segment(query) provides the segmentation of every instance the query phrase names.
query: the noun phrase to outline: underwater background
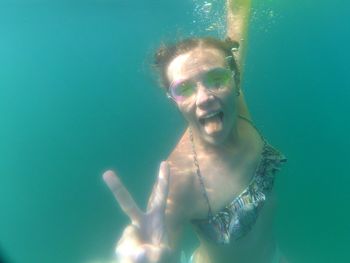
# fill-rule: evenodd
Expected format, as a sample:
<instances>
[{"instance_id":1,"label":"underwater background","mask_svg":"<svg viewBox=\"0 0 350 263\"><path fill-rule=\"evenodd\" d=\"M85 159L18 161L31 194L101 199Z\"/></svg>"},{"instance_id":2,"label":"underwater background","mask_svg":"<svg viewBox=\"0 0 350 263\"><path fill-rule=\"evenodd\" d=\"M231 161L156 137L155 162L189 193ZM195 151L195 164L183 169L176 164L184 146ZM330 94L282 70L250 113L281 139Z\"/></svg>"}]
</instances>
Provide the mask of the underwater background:
<instances>
[{"instance_id":1,"label":"underwater background","mask_svg":"<svg viewBox=\"0 0 350 263\"><path fill-rule=\"evenodd\" d=\"M152 55L161 41L173 41L180 37L212 34L221 37L225 34L220 17L209 12L219 12L224 1L180 0L134 0L0 0L0 262L29 263L45 262L76 263L105 262L113 258L114 246L123 228L128 222L100 177L105 169L115 169L139 204L144 207L157 173L160 161L166 159L186 126L176 108L168 101L151 70ZM349 119L350 79L349 74L350 2L343 0L328 1L324 0L254 0L243 88L253 119L268 140L288 157L288 162L278 175L275 188L279 195L279 208L276 219L276 232L281 249L291 263L318 263L349 262L350 226ZM184 244L185 251L189 253L197 244L189 229Z\"/></svg>"}]
</instances>

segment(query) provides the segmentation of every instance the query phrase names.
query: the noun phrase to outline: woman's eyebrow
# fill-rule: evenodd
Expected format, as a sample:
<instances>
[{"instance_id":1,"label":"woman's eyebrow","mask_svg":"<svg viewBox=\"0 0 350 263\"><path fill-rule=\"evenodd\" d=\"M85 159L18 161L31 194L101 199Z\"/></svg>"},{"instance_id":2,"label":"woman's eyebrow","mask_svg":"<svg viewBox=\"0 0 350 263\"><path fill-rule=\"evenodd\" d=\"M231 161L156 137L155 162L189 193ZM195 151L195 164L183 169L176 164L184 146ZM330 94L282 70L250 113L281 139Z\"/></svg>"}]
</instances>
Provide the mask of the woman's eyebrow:
<instances>
[{"instance_id":1,"label":"woman's eyebrow","mask_svg":"<svg viewBox=\"0 0 350 263\"><path fill-rule=\"evenodd\" d=\"M184 79L173 80L170 84L170 86L179 85L177 84L183 83L189 80L187 79L184 78Z\"/></svg>"}]
</instances>

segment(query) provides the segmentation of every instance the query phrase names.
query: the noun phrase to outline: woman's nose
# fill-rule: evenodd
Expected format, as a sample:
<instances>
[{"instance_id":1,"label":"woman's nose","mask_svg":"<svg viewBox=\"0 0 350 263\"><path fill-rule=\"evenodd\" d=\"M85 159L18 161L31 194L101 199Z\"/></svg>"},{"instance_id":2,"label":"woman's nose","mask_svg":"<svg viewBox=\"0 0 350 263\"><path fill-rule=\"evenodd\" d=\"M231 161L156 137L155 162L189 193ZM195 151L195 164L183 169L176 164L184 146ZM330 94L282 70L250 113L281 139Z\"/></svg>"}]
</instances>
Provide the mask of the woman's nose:
<instances>
[{"instance_id":1,"label":"woman's nose","mask_svg":"<svg viewBox=\"0 0 350 263\"><path fill-rule=\"evenodd\" d=\"M200 83L198 83L197 86L196 103L196 105L200 107L205 105L213 100L213 94L204 86Z\"/></svg>"}]
</instances>

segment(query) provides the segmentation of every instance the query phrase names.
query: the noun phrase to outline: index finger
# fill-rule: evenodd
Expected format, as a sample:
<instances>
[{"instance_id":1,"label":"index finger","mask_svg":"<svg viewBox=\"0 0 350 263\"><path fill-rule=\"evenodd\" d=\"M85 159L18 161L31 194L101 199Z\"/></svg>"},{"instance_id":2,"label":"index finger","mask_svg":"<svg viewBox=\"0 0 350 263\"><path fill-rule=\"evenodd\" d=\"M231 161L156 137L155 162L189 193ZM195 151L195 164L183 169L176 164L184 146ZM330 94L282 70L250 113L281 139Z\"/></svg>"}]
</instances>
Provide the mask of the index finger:
<instances>
[{"instance_id":1,"label":"index finger","mask_svg":"<svg viewBox=\"0 0 350 263\"><path fill-rule=\"evenodd\" d=\"M122 183L118 176L113 172L113 171L109 170L103 174L103 178L105 182L109 188L112 192L114 196L121 208L127 216L131 219L132 223L134 223L138 224L140 221L142 214L142 212L138 207L136 203L132 197L129 192Z\"/></svg>"},{"instance_id":2,"label":"index finger","mask_svg":"<svg viewBox=\"0 0 350 263\"><path fill-rule=\"evenodd\" d=\"M168 163L165 161L163 161L160 166L157 184L153 190L152 194L147 211L165 211L169 190L169 183L170 169Z\"/></svg>"}]
</instances>

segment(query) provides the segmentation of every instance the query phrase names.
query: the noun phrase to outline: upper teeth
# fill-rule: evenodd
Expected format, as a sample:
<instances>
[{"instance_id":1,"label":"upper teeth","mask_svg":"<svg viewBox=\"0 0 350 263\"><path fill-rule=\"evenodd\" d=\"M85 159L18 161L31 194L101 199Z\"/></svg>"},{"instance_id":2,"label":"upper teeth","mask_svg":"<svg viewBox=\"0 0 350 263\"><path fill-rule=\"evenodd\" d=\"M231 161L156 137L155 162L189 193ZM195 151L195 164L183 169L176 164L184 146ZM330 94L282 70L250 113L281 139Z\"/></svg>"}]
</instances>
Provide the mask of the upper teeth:
<instances>
[{"instance_id":1,"label":"upper teeth","mask_svg":"<svg viewBox=\"0 0 350 263\"><path fill-rule=\"evenodd\" d=\"M202 118L209 118L214 116L218 114L220 112L214 112L210 114Z\"/></svg>"}]
</instances>

